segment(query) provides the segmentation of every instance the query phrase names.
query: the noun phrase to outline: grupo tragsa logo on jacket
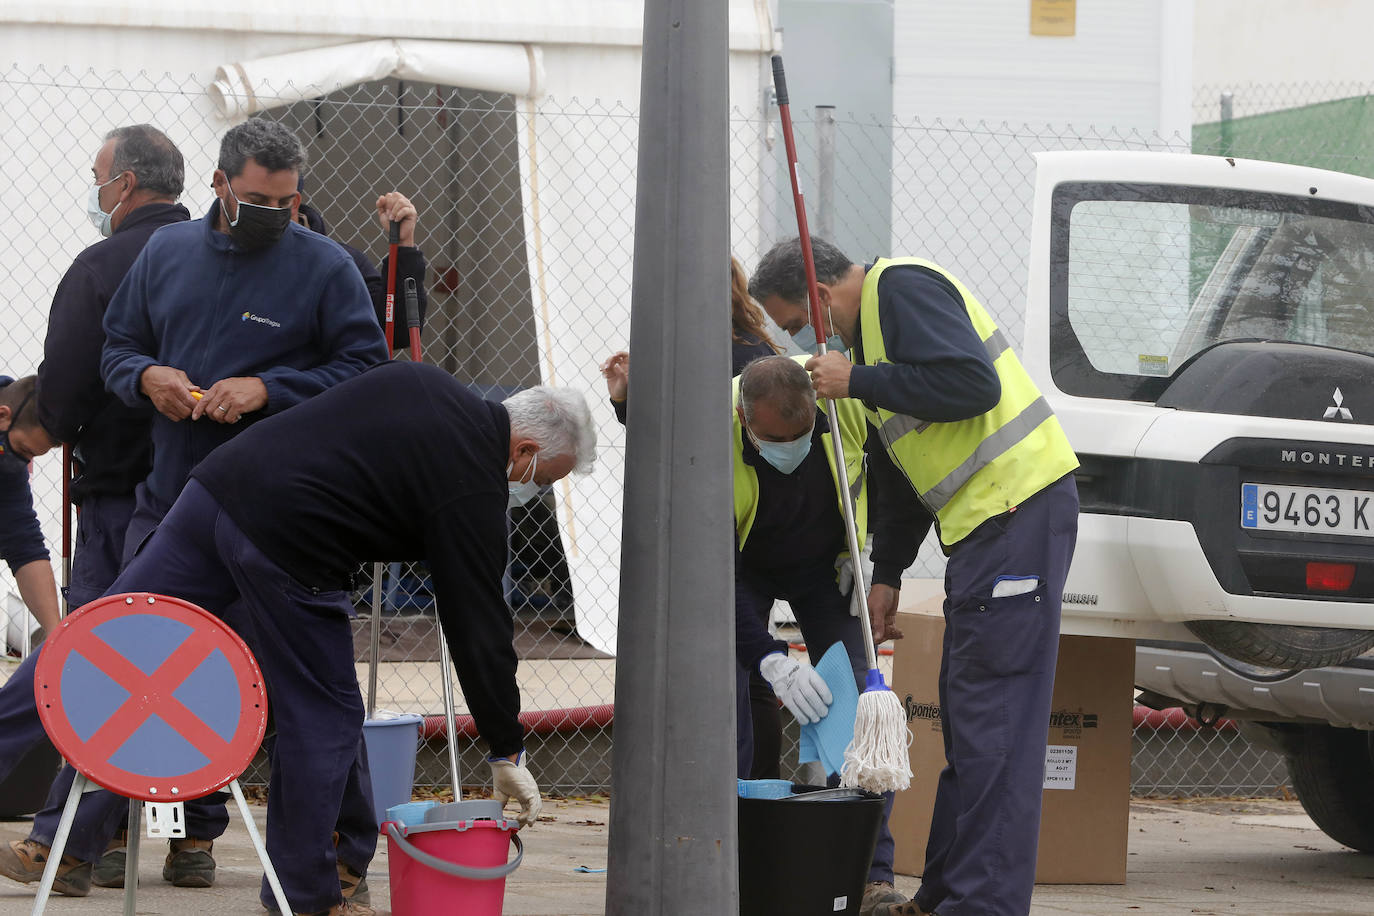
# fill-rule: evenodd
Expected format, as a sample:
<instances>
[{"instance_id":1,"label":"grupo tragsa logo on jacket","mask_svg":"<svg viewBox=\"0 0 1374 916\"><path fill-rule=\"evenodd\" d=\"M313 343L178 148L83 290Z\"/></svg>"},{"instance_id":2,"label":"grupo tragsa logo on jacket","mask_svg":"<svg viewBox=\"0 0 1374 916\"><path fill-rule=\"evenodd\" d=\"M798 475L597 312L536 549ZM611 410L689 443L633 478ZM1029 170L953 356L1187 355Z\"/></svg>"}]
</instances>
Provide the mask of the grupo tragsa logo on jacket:
<instances>
[{"instance_id":1,"label":"grupo tragsa logo on jacket","mask_svg":"<svg viewBox=\"0 0 1374 916\"><path fill-rule=\"evenodd\" d=\"M281 323L275 320L262 316L254 314L249 311L245 311L241 316L241 321L246 322L250 321L266 325L273 328L281 328Z\"/></svg>"}]
</instances>

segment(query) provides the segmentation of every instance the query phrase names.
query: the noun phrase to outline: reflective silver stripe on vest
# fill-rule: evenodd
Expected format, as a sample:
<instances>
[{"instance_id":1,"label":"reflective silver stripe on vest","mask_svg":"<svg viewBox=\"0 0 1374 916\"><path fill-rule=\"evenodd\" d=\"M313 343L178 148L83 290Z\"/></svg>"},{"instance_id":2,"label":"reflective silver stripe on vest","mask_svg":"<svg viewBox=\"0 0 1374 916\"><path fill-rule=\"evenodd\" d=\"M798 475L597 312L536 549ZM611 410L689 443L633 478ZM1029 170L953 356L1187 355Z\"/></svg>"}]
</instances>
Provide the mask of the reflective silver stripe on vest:
<instances>
[{"instance_id":1,"label":"reflective silver stripe on vest","mask_svg":"<svg viewBox=\"0 0 1374 916\"><path fill-rule=\"evenodd\" d=\"M920 420L903 414L895 414L882 423L879 431L885 445L890 446L903 436L911 432L921 432L931 425L930 421Z\"/></svg>"},{"instance_id":2,"label":"reflective silver stripe on vest","mask_svg":"<svg viewBox=\"0 0 1374 916\"><path fill-rule=\"evenodd\" d=\"M1014 447L1041 424L1053 416L1053 412L1043 396L1034 401L980 444L973 454L937 484L924 494L924 498L937 512L942 510L953 498L959 489L964 485L982 468Z\"/></svg>"},{"instance_id":3,"label":"reflective silver stripe on vest","mask_svg":"<svg viewBox=\"0 0 1374 916\"><path fill-rule=\"evenodd\" d=\"M857 503L863 488L865 472L866 472L865 463L861 463L859 473L856 479L850 482L850 497L852 503Z\"/></svg>"},{"instance_id":4,"label":"reflective silver stripe on vest","mask_svg":"<svg viewBox=\"0 0 1374 916\"><path fill-rule=\"evenodd\" d=\"M999 328L995 328L992 334L984 343L988 354L991 360L996 361L1004 351L1010 348L1010 343Z\"/></svg>"}]
</instances>

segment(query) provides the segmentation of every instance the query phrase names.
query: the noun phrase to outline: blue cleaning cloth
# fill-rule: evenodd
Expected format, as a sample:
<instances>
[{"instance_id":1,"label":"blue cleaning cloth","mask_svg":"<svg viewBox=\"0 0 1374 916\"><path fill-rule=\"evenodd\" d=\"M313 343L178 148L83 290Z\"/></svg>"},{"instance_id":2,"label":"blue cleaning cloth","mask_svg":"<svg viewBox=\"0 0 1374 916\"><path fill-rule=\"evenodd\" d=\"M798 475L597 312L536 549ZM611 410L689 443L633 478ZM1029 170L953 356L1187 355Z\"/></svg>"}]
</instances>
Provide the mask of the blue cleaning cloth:
<instances>
[{"instance_id":1,"label":"blue cleaning cloth","mask_svg":"<svg viewBox=\"0 0 1374 916\"><path fill-rule=\"evenodd\" d=\"M799 762L820 761L830 775L839 773L843 767L844 753L854 737L854 728L859 695L849 657L842 643L835 643L823 656L815 668L832 692L832 702L826 715L818 723L801 725Z\"/></svg>"}]
</instances>

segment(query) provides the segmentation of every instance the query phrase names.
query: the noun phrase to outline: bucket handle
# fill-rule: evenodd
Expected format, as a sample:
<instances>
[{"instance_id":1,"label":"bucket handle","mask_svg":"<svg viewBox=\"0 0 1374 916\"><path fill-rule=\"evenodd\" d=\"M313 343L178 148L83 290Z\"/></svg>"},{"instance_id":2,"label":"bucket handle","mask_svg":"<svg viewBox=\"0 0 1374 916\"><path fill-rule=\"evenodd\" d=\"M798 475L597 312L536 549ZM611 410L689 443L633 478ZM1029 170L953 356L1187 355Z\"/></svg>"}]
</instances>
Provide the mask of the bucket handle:
<instances>
[{"instance_id":1,"label":"bucket handle","mask_svg":"<svg viewBox=\"0 0 1374 916\"><path fill-rule=\"evenodd\" d=\"M470 867L447 861L426 852L409 843L399 832L394 822L388 822L385 826L388 836L410 857L434 870L456 877L472 880L491 880L504 879L515 871L523 860L523 844L517 832L510 835L518 854L514 860L504 865L488 867Z\"/></svg>"}]
</instances>

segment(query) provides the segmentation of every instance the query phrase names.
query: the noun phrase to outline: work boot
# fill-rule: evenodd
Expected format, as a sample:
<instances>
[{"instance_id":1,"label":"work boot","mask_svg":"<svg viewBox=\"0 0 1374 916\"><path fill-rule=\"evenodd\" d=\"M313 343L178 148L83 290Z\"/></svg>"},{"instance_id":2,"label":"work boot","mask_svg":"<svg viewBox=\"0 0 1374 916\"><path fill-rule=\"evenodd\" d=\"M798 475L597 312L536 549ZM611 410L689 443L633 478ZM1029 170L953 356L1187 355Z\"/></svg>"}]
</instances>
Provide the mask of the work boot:
<instances>
[{"instance_id":1,"label":"work boot","mask_svg":"<svg viewBox=\"0 0 1374 916\"><path fill-rule=\"evenodd\" d=\"M20 883L32 883L41 880L51 849L47 846L29 839L11 841L0 847L0 874ZM53 887L54 891L64 896L83 897L90 893L92 863L80 861L69 855L64 855L59 865Z\"/></svg>"},{"instance_id":2,"label":"work boot","mask_svg":"<svg viewBox=\"0 0 1374 916\"><path fill-rule=\"evenodd\" d=\"M120 830L109 842L102 856L94 863L92 881L94 885L107 888L123 888L125 884L125 876L127 849L127 831Z\"/></svg>"},{"instance_id":3,"label":"work boot","mask_svg":"<svg viewBox=\"0 0 1374 916\"><path fill-rule=\"evenodd\" d=\"M337 904L328 910L313 914L296 914L296 916L376 916L376 911L368 905L357 904L346 900L342 904Z\"/></svg>"},{"instance_id":4,"label":"work boot","mask_svg":"<svg viewBox=\"0 0 1374 916\"><path fill-rule=\"evenodd\" d=\"M341 861L336 861L342 895L345 903L350 903L366 906L370 905L370 892L368 888L365 875Z\"/></svg>"},{"instance_id":5,"label":"work boot","mask_svg":"<svg viewBox=\"0 0 1374 916\"><path fill-rule=\"evenodd\" d=\"M890 912L894 915L902 911L892 910L890 906L908 903L908 898L896 890L893 884L885 882L869 882L865 888L859 911L859 916L887 916Z\"/></svg>"},{"instance_id":6,"label":"work boot","mask_svg":"<svg viewBox=\"0 0 1374 916\"><path fill-rule=\"evenodd\" d=\"M164 863L162 874L163 880L172 883L174 887L193 888L208 888L213 886L215 880L216 864L212 855L213 841L188 837L169 840L169 851Z\"/></svg>"},{"instance_id":7,"label":"work boot","mask_svg":"<svg viewBox=\"0 0 1374 916\"><path fill-rule=\"evenodd\" d=\"M914 900L888 904L879 904L873 911L873 916L939 916L935 913L929 913L921 909Z\"/></svg>"}]
</instances>

